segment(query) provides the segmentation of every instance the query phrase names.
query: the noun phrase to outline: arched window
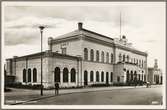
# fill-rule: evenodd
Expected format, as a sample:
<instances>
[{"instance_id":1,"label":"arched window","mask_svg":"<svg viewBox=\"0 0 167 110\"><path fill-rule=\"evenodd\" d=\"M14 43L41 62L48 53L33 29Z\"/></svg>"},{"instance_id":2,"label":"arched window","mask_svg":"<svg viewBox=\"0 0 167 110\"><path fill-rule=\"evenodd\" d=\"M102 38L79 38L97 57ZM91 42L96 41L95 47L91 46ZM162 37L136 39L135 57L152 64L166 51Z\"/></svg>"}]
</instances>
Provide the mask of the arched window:
<instances>
[{"instance_id":1,"label":"arched window","mask_svg":"<svg viewBox=\"0 0 167 110\"><path fill-rule=\"evenodd\" d=\"M93 61L94 61L94 53L93 49L91 49L90 54L90 60Z\"/></svg>"},{"instance_id":2,"label":"arched window","mask_svg":"<svg viewBox=\"0 0 167 110\"><path fill-rule=\"evenodd\" d=\"M127 62L129 62L129 55L127 55Z\"/></svg>"},{"instance_id":3,"label":"arched window","mask_svg":"<svg viewBox=\"0 0 167 110\"><path fill-rule=\"evenodd\" d=\"M56 82L60 82L60 69L61 68L57 67L55 69L54 75L55 73L54 77L55 75L54 80Z\"/></svg>"},{"instance_id":4,"label":"arched window","mask_svg":"<svg viewBox=\"0 0 167 110\"><path fill-rule=\"evenodd\" d=\"M84 85L87 85L88 83L88 73L85 69L84 74Z\"/></svg>"},{"instance_id":5,"label":"arched window","mask_svg":"<svg viewBox=\"0 0 167 110\"><path fill-rule=\"evenodd\" d=\"M111 63L113 63L113 53L111 53Z\"/></svg>"},{"instance_id":6,"label":"arched window","mask_svg":"<svg viewBox=\"0 0 167 110\"><path fill-rule=\"evenodd\" d=\"M146 81L146 75L144 73L144 81Z\"/></svg>"},{"instance_id":7,"label":"arched window","mask_svg":"<svg viewBox=\"0 0 167 110\"><path fill-rule=\"evenodd\" d=\"M104 52L102 50L101 57L101 62L104 62Z\"/></svg>"},{"instance_id":8,"label":"arched window","mask_svg":"<svg viewBox=\"0 0 167 110\"><path fill-rule=\"evenodd\" d=\"M33 82L37 82L37 69L35 67L33 70Z\"/></svg>"},{"instance_id":9,"label":"arched window","mask_svg":"<svg viewBox=\"0 0 167 110\"><path fill-rule=\"evenodd\" d=\"M65 68L63 70L63 82L68 82L68 70L69 69Z\"/></svg>"},{"instance_id":10,"label":"arched window","mask_svg":"<svg viewBox=\"0 0 167 110\"><path fill-rule=\"evenodd\" d=\"M106 63L109 63L109 53L107 51L106 56Z\"/></svg>"},{"instance_id":11,"label":"arched window","mask_svg":"<svg viewBox=\"0 0 167 110\"><path fill-rule=\"evenodd\" d=\"M141 60L139 60L139 67L141 67Z\"/></svg>"},{"instance_id":12,"label":"arched window","mask_svg":"<svg viewBox=\"0 0 167 110\"><path fill-rule=\"evenodd\" d=\"M84 59L87 60L88 60L88 49L86 48L84 48Z\"/></svg>"},{"instance_id":13,"label":"arched window","mask_svg":"<svg viewBox=\"0 0 167 110\"><path fill-rule=\"evenodd\" d=\"M123 62L125 62L125 55L123 55Z\"/></svg>"},{"instance_id":14,"label":"arched window","mask_svg":"<svg viewBox=\"0 0 167 110\"><path fill-rule=\"evenodd\" d=\"M96 54L96 61L99 62L99 51L97 49Z\"/></svg>"},{"instance_id":15,"label":"arched window","mask_svg":"<svg viewBox=\"0 0 167 110\"><path fill-rule=\"evenodd\" d=\"M102 70L101 75L101 81L104 82L104 72Z\"/></svg>"},{"instance_id":16,"label":"arched window","mask_svg":"<svg viewBox=\"0 0 167 110\"><path fill-rule=\"evenodd\" d=\"M96 75L96 82L99 82L99 72L97 70Z\"/></svg>"},{"instance_id":17,"label":"arched window","mask_svg":"<svg viewBox=\"0 0 167 110\"><path fill-rule=\"evenodd\" d=\"M26 82L26 69L24 69L23 72L23 82Z\"/></svg>"},{"instance_id":18,"label":"arched window","mask_svg":"<svg viewBox=\"0 0 167 110\"><path fill-rule=\"evenodd\" d=\"M137 64L138 66L138 58L136 62Z\"/></svg>"},{"instance_id":19,"label":"arched window","mask_svg":"<svg viewBox=\"0 0 167 110\"><path fill-rule=\"evenodd\" d=\"M143 67L143 59L142 61L142 69Z\"/></svg>"},{"instance_id":20,"label":"arched window","mask_svg":"<svg viewBox=\"0 0 167 110\"><path fill-rule=\"evenodd\" d=\"M142 75L142 79L141 79L143 82L143 73Z\"/></svg>"},{"instance_id":21,"label":"arched window","mask_svg":"<svg viewBox=\"0 0 167 110\"><path fill-rule=\"evenodd\" d=\"M113 72L111 72L110 75L110 82L113 82Z\"/></svg>"},{"instance_id":22,"label":"arched window","mask_svg":"<svg viewBox=\"0 0 167 110\"><path fill-rule=\"evenodd\" d=\"M31 69L28 69L28 82L31 82Z\"/></svg>"},{"instance_id":23,"label":"arched window","mask_svg":"<svg viewBox=\"0 0 167 110\"><path fill-rule=\"evenodd\" d=\"M137 81L137 72L135 70L134 75L134 80Z\"/></svg>"},{"instance_id":24,"label":"arched window","mask_svg":"<svg viewBox=\"0 0 167 110\"><path fill-rule=\"evenodd\" d=\"M140 73L139 75L139 82L140 80Z\"/></svg>"},{"instance_id":25,"label":"arched window","mask_svg":"<svg viewBox=\"0 0 167 110\"><path fill-rule=\"evenodd\" d=\"M131 82L133 79L133 71L131 71Z\"/></svg>"},{"instance_id":26,"label":"arched window","mask_svg":"<svg viewBox=\"0 0 167 110\"><path fill-rule=\"evenodd\" d=\"M120 52L119 57L119 62L123 61L122 60L122 56Z\"/></svg>"},{"instance_id":27,"label":"arched window","mask_svg":"<svg viewBox=\"0 0 167 110\"><path fill-rule=\"evenodd\" d=\"M127 70L126 77L126 82L129 82L129 70Z\"/></svg>"},{"instance_id":28,"label":"arched window","mask_svg":"<svg viewBox=\"0 0 167 110\"><path fill-rule=\"evenodd\" d=\"M76 72L74 68L72 68L71 71L71 82L75 82L76 80Z\"/></svg>"},{"instance_id":29,"label":"arched window","mask_svg":"<svg viewBox=\"0 0 167 110\"><path fill-rule=\"evenodd\" d=\"M93 82L94 76L94 74L92 70L90 73L90 81Z\"/></svg>"}]
</instances>

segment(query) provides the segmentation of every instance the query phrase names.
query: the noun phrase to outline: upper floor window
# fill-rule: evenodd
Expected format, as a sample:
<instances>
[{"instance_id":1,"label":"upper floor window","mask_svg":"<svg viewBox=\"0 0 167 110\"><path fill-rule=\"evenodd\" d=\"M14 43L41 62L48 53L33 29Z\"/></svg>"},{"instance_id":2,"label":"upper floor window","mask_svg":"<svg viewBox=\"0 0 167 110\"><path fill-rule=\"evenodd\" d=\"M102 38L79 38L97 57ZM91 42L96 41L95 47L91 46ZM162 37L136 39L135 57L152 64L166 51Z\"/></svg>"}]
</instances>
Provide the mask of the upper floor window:
<instances>
[{"instance_id":1,"label":"upper floor window","mask_svg":"<svg viewBox=\"0 0 167 110\"><path fill-rule=\"evenodd\" d=\"M66 48L61 48L62 50L62 54L66 54L66 50L67 52Z\"/></svg>"},{"instance_id":2,"label":"upper floor window","mask_svg":"<svg viewBox=\"0 0 167 110\"><path fill-rule=\"evenodd\" d=\"M90 60L93 61L94 61L94 51L95 50L91 49L90 54Z\"/></svg>"},{"instance_id":3,"label":"upper floor window","mask_svg":"<svg viewBox=\"0 0 167 110\"><path fill-rule=\"evenodd\" d=\"M97 49L96 54L96 61L99 61L99 51Z\"/></svg>"},{"instance_id":4,"label":"upper floor window","mask_svg":"<svg viewBox=\"0 0 167 110\"><path fill-rule=\"evenodd\" d=\"M107 51L106 58L106 63L109 63L109 53Z\"/></svg>"},{"instance_id":5,"label":"upper floor window","mask_svg":"<svg viewBox=\"0 0 167 110\"><path fill-rule=\"evenodd\" d=\"M102 50L101 57L101 62L104 62L104 52Z\"/></svg>"},{"instance_id":6,"label":"upper floor window","mask_svg":"<svg viewBox=\"0 0 167 110\"><path fill-rule=\"evenodd\" d=\"M139 60L139 67L141 67L141 60Z\"/></svg>"},{"instance_id":7,"label":"upper floor window","mask_svg":"<svg viewBox=\"0 0 167 110\"><path fill-rule=\"evenodd\" d=\"M86 48L84 48L84 59L87 60L88 60L88 49Z\"/></svg>"},{"instance_id":8,"label":"upper floor window","mask_svg":"<svg viewBox=\"0 0 167 110\"><path fill-rule=\"evenodd\" d=\"M129 55L127 55L127 62L129 62Z\"/></svg>"},{"instance_id":9,"label":"upper floor window","mask_svg":"<svg viewBox=\"0 0 167 110\"><path fill-rule=\"evenodd\" d=\"M125 55L123 55L123 62L125 62Z\"/></svg>"},{"instance_id":10,"label":"upper floor window","mask_svg":"<svg viewBox=\"0 0 167 110\"><path fill-rule=\"evenodd\" d=\"M113 63L113 54L111 52L111 63Z\"/></svg>"},{"instance_id":11,"label":"upper floor window","mask_svg":"<svg viewBox=\"0 0 167 110\"><path fill-rule=\"evenodd\" d=\"M119 57L119 62L123 61L122 60L122 56L120 52Z\"/></svg>"}]
</instances>

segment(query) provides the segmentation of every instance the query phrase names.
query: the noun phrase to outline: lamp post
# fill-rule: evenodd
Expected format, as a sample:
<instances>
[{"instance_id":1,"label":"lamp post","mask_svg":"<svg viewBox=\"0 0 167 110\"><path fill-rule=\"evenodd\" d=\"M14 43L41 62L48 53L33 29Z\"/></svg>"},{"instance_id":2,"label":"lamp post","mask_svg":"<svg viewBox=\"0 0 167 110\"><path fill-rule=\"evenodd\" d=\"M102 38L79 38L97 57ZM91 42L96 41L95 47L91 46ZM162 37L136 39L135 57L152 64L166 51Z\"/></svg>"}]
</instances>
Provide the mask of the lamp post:
<instances>
[{"instance_id":1,"label":"lamp post","mask_svg":"<svg viewBox=\"0 0 167 110\"><path fill-rule=\"evenodd\" d=\"M43 29L46 27L42 26L39 26L40 31L41 35L41 96L43 96L43 66L42 63L43 65L42 60L42 48L43 34Z\"/></svg>"}]
</instances>

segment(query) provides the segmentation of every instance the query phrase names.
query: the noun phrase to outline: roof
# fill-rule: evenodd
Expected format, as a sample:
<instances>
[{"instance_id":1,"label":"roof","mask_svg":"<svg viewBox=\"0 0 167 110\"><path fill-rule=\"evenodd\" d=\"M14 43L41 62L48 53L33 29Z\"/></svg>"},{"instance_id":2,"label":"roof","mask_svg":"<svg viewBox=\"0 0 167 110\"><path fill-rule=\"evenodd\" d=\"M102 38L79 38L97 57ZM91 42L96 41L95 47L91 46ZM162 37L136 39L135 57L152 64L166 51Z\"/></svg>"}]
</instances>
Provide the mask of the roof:
<instances>
[{"instance_id":1,"label":"roof","mask_svg":"<svg viewBox=\"0 0 167 110\"><path fill-rule=\"evenodd\" d=\"M63 54L58 53L54 52L44 51L46 52L42 52L42 56L49 56L54 57L52 56L66 57L75 59L79 59L81 57L75 56L74 56ZM5 60L19 59L24 59L29 58L27 59L31 58L29 59L33 58L37 58L41 57L41 52L37 52L39 53L28 54L30 55L18 56L13 58L9 58Z\"/></svg>"},{"instance_id":2,"label":"roof","mask_svg":"<svg viewBox=\"0 0 167 110\"><path fill-rule=\"evenodd\" d=\"M86 29L82 28L83 29L78 29L63 35L57 37L53 39L53 43L55 39L56 40L62 40L68 38L73 38L74 36L79 37L79 35L83 35L88 36L93 38L102 40L110 42L113 42L113 38L100 34Z\"/></svg>"}]
</instances>

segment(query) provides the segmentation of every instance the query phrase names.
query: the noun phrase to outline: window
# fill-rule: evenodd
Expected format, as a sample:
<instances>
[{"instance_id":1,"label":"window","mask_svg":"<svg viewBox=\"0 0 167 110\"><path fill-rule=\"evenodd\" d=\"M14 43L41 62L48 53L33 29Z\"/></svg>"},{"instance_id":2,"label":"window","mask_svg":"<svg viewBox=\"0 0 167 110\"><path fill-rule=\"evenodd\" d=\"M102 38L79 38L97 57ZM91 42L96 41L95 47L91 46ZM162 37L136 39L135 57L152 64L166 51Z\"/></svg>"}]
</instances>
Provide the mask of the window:
<instances>
[{"instance_id":1,"label":"window","mask_svg":"<svg viewBox=\"0 0 167 110\"><path fill-rule=\"evenodd\" d=\"M134 80L137 81L137 72L135 70L134 75Z\"/></svg>"},{"instance_id":2,"label":"window","mask_svg":"<svg viewBox=\"0 0 167 110\"><path fill-rule=\"evenodd\" d=\"M126 74L126 82L129 82L129 69Z\"/></svg>"},{"instance_id":3,"label":"window","mask_svg":"<svg viewBox=\"0 0 167 110\"><path fill-rule=\"evenodd\" d=\"M84 59L87 60L88 60L88 49L86 48L84 48Z\"/></svg>"},{"instance_id":4,"label":"window","mask_svg":"<svg viewBox=\"0 0 167 110\"><path fill-rule=\"evenodd\" d=\"M35 67L33 70L33 82L37 82L37 69Z\"/></svg>"},{"instance_id":5,"label":"window","mask_svg":"<svg viewBox=\"0 0 167 110\"><path fill-rule=\"evenodd\" d=\"M26 82L26 69L24 69L23 72L23 82Z\"/></svg>"},{"instance_id":6,"label":"window","mask_svg":"<svg viewBox=\"0 0 167 110\"><path fill-rule=\"evenodd\" d=\"M127 62L129 62L129 55L127 55Z\"/></svg>"},{"instance_id":7,"label":"window","mask_svg":"<svg viewBox=\"0 0 167 110\"><path fill-rule=\"evenodd\" d=\"M96 54L96 61L99 62L99 51L97 49Z\"/></svg>"},{"instance_id":8,"label":"window","mask_svg":"<svg viewBox=\"0 0 167 110\"><path fill-rule=\"evenodd\" d=\"M62 54L66 54L66 48L61 48L62 50Z\"/></svg>"},{"instance_id":9,"label":"window","mask_svg":"<svg viewBox=\"0 0 167 110\"><path fill-rule=\"evenodd\" d=\"M131 82L133 79L133 71L131 71Z\"/></svg>"},{"instance_id":10,"label":"window","mask_svg":"<svg viewBox=\"0 0 167 110\"><path fill-rule=\"evenodd\" d=\"M31 69L28 69L28 82L31 82Z\"/></svg>"},{"instance_id":11,"label":"window","mask_svg":"<svg viewBox=\"0 0 167 110\"><path fill-rule=\"evenodd\" d=\"M146 81L146 75L144 73L144 81Z\"/></svg>"},{"instance_id":12,"label":"window","mask_svg":"<svg viewBox=\"0 0 167 110\"><path fill-rule=\"evenodd\" d=\"M120 52L119 57L119 62L123 61L122 60L122 56Z\"/></svg>"},{"instance_id":13,"label":"window","mask_svg":"<svg viewBox=\"0 0 167 110\"><path fill-rule=\"evenodd\" d=\"M123 62L125 62L125 55L123 55Z\"/></svg>"},{"instance_id":14,"label":"window","mask_svg":"<svg viewBox=\"0 0 167 110\"><path fill-rule=\"evenodd\" d=\"M102 50L101 57L101 62L104 62L104 52Z\"/></svg>"},{"instance_id":15,"label":"window","mask_svg":"<svg viewBox=\"0 0 167 110\"><path fill-rule=\"evenodd\" d=\"M74 68L72 68L71 71L71 82L75 82L76 80L76 72Z\"/></svg>"},{"instance_id":16,"label":"window","mask_svg":"<svg viewBox=\"0 0 167 110\"><path fill-rule=\"evenodd\" d=\"M94 61L94 53L93 49L91 49L90 54L90 60L93 61Z\"/></svg>"},{"instance_id":17,"label":"window","mask_svg":"<svg viewBox=\"0 0 167 110\"><path fill-rule=\"evenodd\" d=\"M111 52L111 63L113 63L113 54Z\"/></svg>"},{"instance_id":18,"label":"window","mask_svg":"<svg viewBox=\"0 0 167 110\"><path fill-rule=\"evenodd\" d=\"M120 76L117 76L117 82L120 82Z\"/></svg>"},{"instance_id":19,"label":"window","mask_svg":"<svg viewBox=\"0 0 167 110\"><path fill-rule=\"evenodd\" d=\"M140 81L140 74L138 74L138 78L139 76L138 80Z\"/></svg>"},{"instance_id":20,"label":"window","mask_svg":"<svg viewBox=\"0 0 167 110\"><path fill-rule=\"evenodd\" d=\"M93 82L94 77L93 73L94 74L92 70L90 73L90 81Z\"/></svg>"},{"instance_id":21,"label":"window","mask_svg":"<svg viewBox=\"0 0 167 110\"><path fill-rule=\"evenodd\" d=\"M101 75L101 81L104 82L104 72L102 70Z\"/></svg>"},{"instance_id":22,"label":"window","mask_svg":"<svg viewBox=\"0 0 167 110\"><path fill-rule=\"evenodd\" d=\"M106 58L106 63L109 63L109 53L107 51Z\"/></svg>"},{"instance_id":23,"label":"window","mask_svg":"<svg viewBox=\"0 0 167 110\"><path fill-rule=\"evenodd\" d=\"M110 82L113 82L113 73L111 71L110 76Z\"/></svg>"},{"instance_id":24,"label":"window","mask_svg":"<svg viewBox=\"0 0 167 110\"><path fill-rule=\"evenodd\" d=\"M99 72L97 70L96 75L96 82L99 82Z\"/></svg>"},{"instance_id":25,"label":"window","mask_svg":"<svg viewBox=\"0 0 167 110\"><path fill-rule=\"evenodd\" d=\"M54 78L55 82L60 82L60 69L61 68L57 67L55 69L54 75L55 73L54 77L55 76Z\"/></svg>"},{"instance_id":26,"label":"window","mask_svg":"<svg viewBox=\"0 0 167 110\"><path fill-rule=\"evenodd\" d=\"M139 60L139 67L141 67L141 60Z\"/></svg>"},{"instance_id":27,"label":"window","mask_svg":"<svg viewBox=\"0 0 167 110\"><path fill-rule=\"evenodd\" d=\"M63 82L68 82L68 70L69 69L65 68L63 70Z\"/></svg>"}]
</instances>

